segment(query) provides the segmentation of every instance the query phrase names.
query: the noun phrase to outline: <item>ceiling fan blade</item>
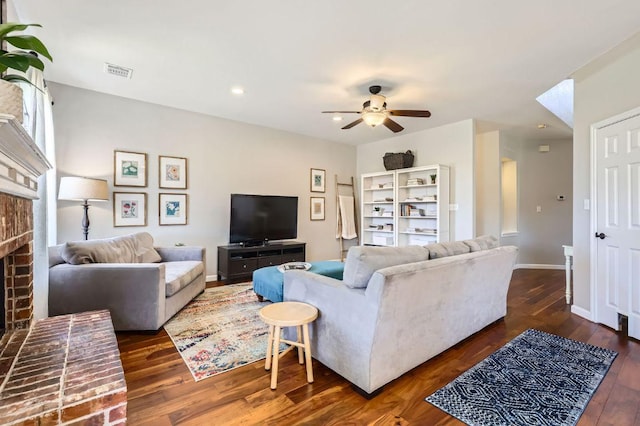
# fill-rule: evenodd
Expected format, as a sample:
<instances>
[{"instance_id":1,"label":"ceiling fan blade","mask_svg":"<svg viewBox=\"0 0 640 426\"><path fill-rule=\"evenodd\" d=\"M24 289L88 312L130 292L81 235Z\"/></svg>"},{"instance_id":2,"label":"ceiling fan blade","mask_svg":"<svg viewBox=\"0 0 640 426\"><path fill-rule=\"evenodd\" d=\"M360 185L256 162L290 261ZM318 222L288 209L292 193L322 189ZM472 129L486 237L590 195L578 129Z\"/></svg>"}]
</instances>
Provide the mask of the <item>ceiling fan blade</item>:
<instances>
[{"instance_id":1,"label":"ceiling fan blade","mask_svg":"<svg viewBox=\"0 0 640 426\"><path fill-rule=\"evenodd\" d=\"M322 113L361 113L361 111L322 111Z\"/></svg>"},{"instance_id":2,"label":"ceiling fan blade","mask_svg":"<svg viewBox=\"0 0 640 426\"><path fill-rule=\"evenodd\" d=\"M342 127L342 129L349 129L355 126L363 121L362 117L361 119L360 117L359 119L353 122L346 125L347 126Z\"/></svg>"},{"instance_id":3,"label":"ceiling fan blade","mask_svg":"<svg viewBox=\"0 0 640 426\"><path fill-rule=\"evenodd\" d=\"M402 131L404 129L401 125L387 117L384 121L383 124L384 125L389 129L395 133Z\"/></svg>"},{"instance_id":4,"label":"ceiling fan blade","mask_svg":"<svg viewBox=\"0 0 640 426\"><path fill-rule=\"evenodd\" d=\"M389 110L388 113L393 116L399 116L420 117L430 117L431 115L430 111L426 110Z\"/></svg>"}]
</instances>

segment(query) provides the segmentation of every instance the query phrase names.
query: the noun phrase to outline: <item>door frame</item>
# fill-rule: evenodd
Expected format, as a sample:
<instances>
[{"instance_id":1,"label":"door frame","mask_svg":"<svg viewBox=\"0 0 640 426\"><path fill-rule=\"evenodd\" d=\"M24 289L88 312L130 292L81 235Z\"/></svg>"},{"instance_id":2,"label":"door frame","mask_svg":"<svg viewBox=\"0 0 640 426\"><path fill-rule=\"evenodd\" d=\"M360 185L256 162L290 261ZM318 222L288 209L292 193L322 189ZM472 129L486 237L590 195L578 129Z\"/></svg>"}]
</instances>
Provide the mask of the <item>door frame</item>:
<instances>
[{"instance_id":1,"label":"door frame","mask_svg":"<svg viewBox=\"0 0 640 426\"><path fill-rule=\"evenodd\" d=\"M616 115L595 123L590 126L590 198L590 235L593 236L589 239L590 263L590 303L591 321L599 323L597 296L597 274L598 270L597 253L597 243L594 236L597 231L597 205L598 201L596 188L597 184L596 168L597 164L596 159L597 150L596 149L597 135L599 130L626 120L640 115L640 106Z\"/></svg>"}]
</instances>

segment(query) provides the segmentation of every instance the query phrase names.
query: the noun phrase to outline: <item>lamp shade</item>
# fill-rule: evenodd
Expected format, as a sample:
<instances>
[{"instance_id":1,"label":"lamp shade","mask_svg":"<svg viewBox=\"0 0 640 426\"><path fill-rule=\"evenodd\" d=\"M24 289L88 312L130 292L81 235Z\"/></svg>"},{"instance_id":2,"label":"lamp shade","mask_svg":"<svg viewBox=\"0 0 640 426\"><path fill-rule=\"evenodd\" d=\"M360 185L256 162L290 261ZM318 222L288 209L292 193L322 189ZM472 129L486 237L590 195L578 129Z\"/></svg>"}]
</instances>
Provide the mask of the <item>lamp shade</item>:
<instances>
[{"instance_id":1,"label":"lamp shade","mask_svg":"<svg viewBox=\"0 0 640 426\"><path fill-rule=\"evenodd\" d=\"M106 180L80 177L61 177L58 199L61 200L78 200L82 201L86 200L103 201L108 200L108 186Z\"/></svg>"},{"instance_id":2,"label":"lamp shade","mask_svg":"<svg viewBox=\"0 0 640 426\"><path fill-rule=\"evenodd\" d=\"M366 124L371 125L369 126L375 127L383 123L386 118L386 113L382 112L367 111L362 114L362 118Z\"/></svg>"}]
</instances>

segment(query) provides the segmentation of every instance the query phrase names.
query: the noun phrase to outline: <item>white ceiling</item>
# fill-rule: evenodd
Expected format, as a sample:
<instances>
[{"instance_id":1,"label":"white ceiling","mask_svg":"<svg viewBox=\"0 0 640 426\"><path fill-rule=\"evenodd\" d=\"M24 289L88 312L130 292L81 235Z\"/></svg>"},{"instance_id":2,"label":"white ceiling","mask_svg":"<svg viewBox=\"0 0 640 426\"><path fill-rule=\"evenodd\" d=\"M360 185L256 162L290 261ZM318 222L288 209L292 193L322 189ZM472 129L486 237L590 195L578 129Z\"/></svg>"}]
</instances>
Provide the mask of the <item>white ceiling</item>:
<instances>
[{"instance_id":1,"label":"white ceiling","mask_svg":"<svg viewBox=\"0 0 640 426\"><path fill-rule=\"evenodd\" d=\"M41 38L52 54L55 62L46 65L45 76L50 81L230 119L346 143L357 144L388 138L394 134L382 126L374 129L362 124L348 130L339 129L359 115L346 116L344 122L335 122L322 110L359 110L371 84L381 84L390 109L429 109L432 118L396 118L408 133L470 118L482 121L482 129L516 128L545 139L571 135L570 128L535 102L536 97L583 66L640 30L640 0L542 0L534 1L492 0L405 0L393 2L380 0L254 0L232 1L186 0L179 2L164 0L9 0L9 20L44 25L32 32ZM135 69L131 80L104 74L104 62ZM231 94L229 89L238 84L247 90L242 97ZM549 123L548 129L536 130L537 123Z\"/></svg>"}]
</instances>

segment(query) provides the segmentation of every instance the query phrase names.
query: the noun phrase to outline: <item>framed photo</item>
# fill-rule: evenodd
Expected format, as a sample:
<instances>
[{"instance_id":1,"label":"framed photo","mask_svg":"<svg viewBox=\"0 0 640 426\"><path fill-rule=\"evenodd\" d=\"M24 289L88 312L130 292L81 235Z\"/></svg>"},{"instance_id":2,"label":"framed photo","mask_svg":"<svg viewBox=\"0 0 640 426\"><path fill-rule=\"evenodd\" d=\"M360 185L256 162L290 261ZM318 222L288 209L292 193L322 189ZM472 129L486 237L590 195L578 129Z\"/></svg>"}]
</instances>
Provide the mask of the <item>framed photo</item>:
<instances>
[{"instance_id":1,"label":"framed photo","mask_svg":"<svg viewBox=\"0 0 640 426\"><path fill-rule=\"evenodd\" d=\"M187 225L187 194L181 194L159 193L159 225Z\"/></svg>"},{"instance_id":2,"label":"framed photo","mask_svg":"<svg viewBox=\"0 0 640 426\"><path fill-rule=\"evenodd\" d=\"M137 226L147 226L146 216L147 217L146 205L147 193L113 192L114 218L114 227Z\"/></svg>"},{"instance_id":3,"label":"framed photo","mask_svg":"<svg viewBox=\"0 0 640 426\"><path fill-rule=\"evenodd\" d=\"M310 190L312 192L320 192L325 193L325 170L321 169L315 169L311 168L311 176L310 181L311 185Z\"/></svg>"},{"instance_id":4,"label":"framed photo","mask_svg":"<svg viewBox=\"0 0 640 426\"><path fill-rule=\"evenodd\" d=\"M313 221L318 221L325 220L325 197L310 197L310 219Z\"/></svg>"},{"instance_id":5,"label":"framed photo","mask_svg":"<svg viewBox=\"0 0 640 426\"><path fill-rule=\"evenodd\" d=\"M147 187L147 169L146 165L147 155L146 153L141 153L121 151L114 151L114 186L124 186Z\"/></svg>"},{"instance_id":6,"label":"framed photo","mask_svg":"<svg viewBox=\"0 0 640 426\"><path fill-rule=\"evenodd\" d=\"M175 157L159 156L159 187L167 189L187 189L187 158Z\"/></svg>"}]
</instances>

